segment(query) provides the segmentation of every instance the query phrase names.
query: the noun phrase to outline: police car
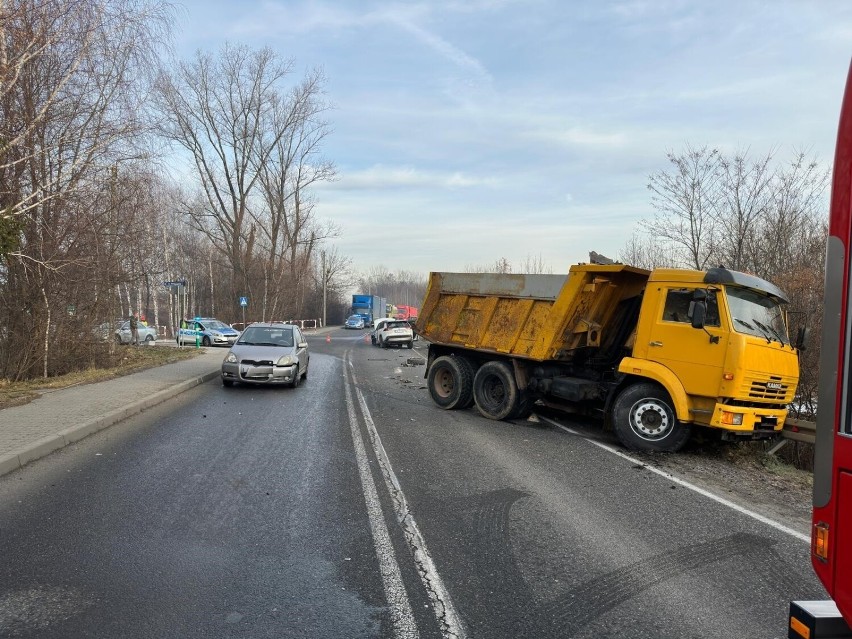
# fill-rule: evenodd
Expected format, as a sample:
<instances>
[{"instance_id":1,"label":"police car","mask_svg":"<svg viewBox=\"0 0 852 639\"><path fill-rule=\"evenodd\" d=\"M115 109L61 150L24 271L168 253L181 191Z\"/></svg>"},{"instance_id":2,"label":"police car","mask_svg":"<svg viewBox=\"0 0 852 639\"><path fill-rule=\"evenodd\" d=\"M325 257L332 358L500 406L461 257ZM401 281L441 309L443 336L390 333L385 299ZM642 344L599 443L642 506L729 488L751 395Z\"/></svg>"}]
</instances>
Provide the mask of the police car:
<instances>
[{"instance_id":1,"label":"police car","mask_svg":"<svg viewBox=\"0 0 852 639\"><path fill-rule=\"evenodd\" d=\"M193 345L197 343L204 346L219 345L229 346L233 345L240 333L228 325L215 318L202 318L198 317L191 320L183 322L176 339L178 344L189 344Z\"/></svg>"}]
</instances>

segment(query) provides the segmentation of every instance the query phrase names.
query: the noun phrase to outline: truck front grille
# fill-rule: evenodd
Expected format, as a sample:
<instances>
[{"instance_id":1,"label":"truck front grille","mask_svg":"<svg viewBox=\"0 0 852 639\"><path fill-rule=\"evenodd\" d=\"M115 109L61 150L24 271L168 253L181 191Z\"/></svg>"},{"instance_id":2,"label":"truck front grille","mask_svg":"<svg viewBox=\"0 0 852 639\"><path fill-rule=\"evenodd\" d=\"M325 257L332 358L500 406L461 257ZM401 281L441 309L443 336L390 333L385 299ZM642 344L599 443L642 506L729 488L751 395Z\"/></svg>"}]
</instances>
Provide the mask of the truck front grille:
<instances>
[{"instance_id":1,"label":"truck front grille","mask_svg":"<svg viewBox=\"0 0 852 639\"><path fill-rule=\"evenodd\" d=\"M787 403L793 399L789 396L791 388L789 383L782 381L782 377L772 376L767 379L752 379L746 393L749 398L754 399L766 400L779 403Z\"/></svg>"}]
</instances>

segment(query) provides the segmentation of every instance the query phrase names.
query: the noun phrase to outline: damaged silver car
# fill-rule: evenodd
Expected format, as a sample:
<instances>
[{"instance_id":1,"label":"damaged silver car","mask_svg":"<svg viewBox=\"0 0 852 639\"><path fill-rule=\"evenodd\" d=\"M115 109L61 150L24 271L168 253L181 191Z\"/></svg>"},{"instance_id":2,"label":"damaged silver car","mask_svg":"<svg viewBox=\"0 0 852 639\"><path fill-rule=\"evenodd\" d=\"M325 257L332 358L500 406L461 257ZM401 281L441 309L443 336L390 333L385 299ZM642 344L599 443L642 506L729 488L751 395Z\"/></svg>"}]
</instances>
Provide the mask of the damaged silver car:
<instances>
[{"instance_id":1,"label":"damaged silver car","mask_svg":"<svg viewBox=\"0 0 852 639\"><path fill-rule=\"evenodd\" d=\"M310 358L307 341L298 326L279 323L253 323L245 329L231 348L223 361L221 372L223 386L231 386L236 383L255 384L279 384L297 387L302 379L307 379Z\"/></svg>"}]
</instances>

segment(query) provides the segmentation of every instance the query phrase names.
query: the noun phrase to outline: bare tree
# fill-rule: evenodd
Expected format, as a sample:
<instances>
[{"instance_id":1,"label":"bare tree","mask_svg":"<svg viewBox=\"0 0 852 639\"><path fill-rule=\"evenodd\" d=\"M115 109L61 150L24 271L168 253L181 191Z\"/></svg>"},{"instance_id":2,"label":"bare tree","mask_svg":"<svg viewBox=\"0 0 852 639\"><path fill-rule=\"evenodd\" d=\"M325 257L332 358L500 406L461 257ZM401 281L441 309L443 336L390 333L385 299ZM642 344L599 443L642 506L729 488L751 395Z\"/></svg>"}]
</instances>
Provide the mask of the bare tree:
<instances>
[{"instance_id":1,"label":"bare tree","mask_svg":"<svg viewBox=\"0 0 852 639\"><path fill-rule=\"evenodd\" d=\"M7 220L3 264L2 292L6 315L7 339L14 343L32 343L32 335L39 335L40 361L37 365L32 352L3 349L3 368L10 377L27 377L38 371L43 377L51 374L49 352L61 369L63 354L73 348L62 333L71 315L90 307L91 289L80 285L93 279L100 267L91 245L93 218L105 212L89 203L102 189L97 183L121 157L138 155L137 142L145 130L138 109L144 89L145 69L150 67L168 18L168 5L127 0L74 0L11 0L3 4L0 25L0 75L3 79L0 95L0 209ZM108 198L99 200L105 205L114 205Z\"/></svg>"},{"instance_id":2,"label":"bare tree","mask_svg":"<svg viewBox=\"0 0 852 639\"><path fill-rule=\"evenodd\" d=\"M754 161L750 159L747 152L738 153L731 158L720 157L718 165L718 183L717 196L713 208L716 238L714 245L713 258L720 264L736 270L749 270L753 268L755 252L760 249L759 231L762 221L768 214L772 202L773 174L771 167L772 151Z\"/></svg>"},{"instance_id":3,"label":"bare tree","mask_svg":"<svg viewBox=\"0 0 852 639\"><path fill-rule=\"evenodd\" d=\"M676 259L684 266L700 269L704 268L713 252L714 227L713 206L717 202L718 174L720 155L718 150L705 147L698 149L688 146L682 154L676 154L671 151L667 153L667 158L672 166L672 172L660 171L650 176L648 187L652 194L651 202L657 212L653 219L641 222L644 229L653 237L675 249Z\"/></svg>"},{"instance_id":4,"label":"bare tree","mask_svg":"<svg viewBox=\"0 0 852 639\"><path fill-rule=\"evenodd\" d=\"M191 63L177 62L174 74L163 70L158 85L158 108L164 116L160 131L167 139L188 151L192 157L203 196L202 206L186 211L195 228L207 236L219 252L227 258L232 276L231 286L226 295L252 294L255 251L263 215L252 216L252 206L263 200L252 201L260 176L259 169L272 160L280 145L303 119L306 108L304 102L314 97L313 87L320 77L309 77L301 91L294 91L290 101L282 99L285 81L291 73L292 61L282 60L269 48L253 50L245 46L225 45L218 56L199 52Z\"/></svg>"},{"instance_id":5,"label":"bare tree","mask_svg":"<svg viewBox=\"0 0 852 639\"><path fill-rule=\"evenodd\" d=\"M629 265L650 270L664 266L672 266L671 252L666 250L666 246L660 241L646 232L636 231L619 253L619 261Z\"/></svg>"},{"instance_id":6,"label":"bare tree","mask_svg":"<svg viewBox=\"0 0 852 639\"><path fill-rule=\"evenodd\" d=\"M334 165L320 156L321 144L328 133L328 124L320 117L328 107L319 99L323 80L322 74L316 70L291 91L287 99L278 104L273 117L282 124L273 126L273 130L286 129L286 133L276 141L266 159L261 148L256 168L262 189L262 205L250 212L262 235L260 244L266 248L266 258L263 264L263 309L274 315L289 301L289 312L297 315L301 313L309 280L312 257L318 244L338 232L331 224L318 224L314 218L310 190L317 182L332 180L335 174Z\"/></svg>"}]
</instances>

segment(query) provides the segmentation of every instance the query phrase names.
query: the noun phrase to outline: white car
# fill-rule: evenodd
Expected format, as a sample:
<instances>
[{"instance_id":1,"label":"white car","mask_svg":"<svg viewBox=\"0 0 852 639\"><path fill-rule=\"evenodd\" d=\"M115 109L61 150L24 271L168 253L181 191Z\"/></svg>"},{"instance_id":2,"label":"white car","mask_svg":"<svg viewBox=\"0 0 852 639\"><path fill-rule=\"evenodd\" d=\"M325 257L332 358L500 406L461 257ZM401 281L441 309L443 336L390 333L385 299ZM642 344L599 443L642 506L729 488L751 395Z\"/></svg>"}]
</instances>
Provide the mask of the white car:
<instances>
[{"instance_id":1,"label":"white car","mask_svg":"<svg viewBox=\"0 0 852 639\"><path fill-rule=\"evenodd\" d=\"M405 346L409 349L413 347L414 334L408 322L401 320L390 319L378 326L374 331L375 337L375 343L383 348L393 345Z\"/></svg>"},{"instance_id":2,"label":"white car","mask_svg":"<svg viewBox=\"0 0 852 639\"><path fill-rule=\"evenodd\" d=\"M371 341L373 345L378 345L377 338L378 332L382 326L388 322L393 321L393 318L380 318L375 320L374 325L370 333Z\"/></svg>"}]
</instances>

